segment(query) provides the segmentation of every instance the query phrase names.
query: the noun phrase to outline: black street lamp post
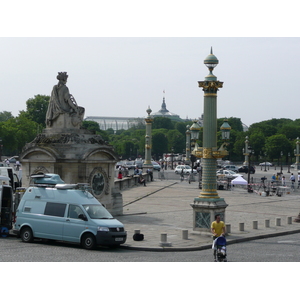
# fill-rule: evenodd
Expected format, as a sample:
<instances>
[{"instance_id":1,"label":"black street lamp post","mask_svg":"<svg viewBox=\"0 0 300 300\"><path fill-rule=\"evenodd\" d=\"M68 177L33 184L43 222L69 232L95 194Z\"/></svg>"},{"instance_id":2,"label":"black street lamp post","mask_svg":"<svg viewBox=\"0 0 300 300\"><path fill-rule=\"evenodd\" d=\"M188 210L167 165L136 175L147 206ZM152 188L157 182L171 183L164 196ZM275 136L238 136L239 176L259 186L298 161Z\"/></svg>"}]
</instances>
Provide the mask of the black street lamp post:
<instances>
[{"instance_id":1,"label":"black street lamp post","mask_svg":"<svg viewBox=\"0 0 300 300\"><path fill-rule=\"evenodd\" d=\"M252 150L252 149L249 145L248 148L248 152L247 150L248 154L248 191L249 193L254 191L253 190L251 187L250 182L250 177L251 169L250 171L251 165L251 157L253 153L254 155L254 150Z\"/></svg>"},{"instance_id":2,"label":"black street lamp post","mask_svg":"<svg viewBox=\"0 0 300 300\"><path fill-rule=\"evenodd\" d=\"M281 158L281 175L284 173L282 172L283 170L282 166L282 162L283 152L282 151L280 152Z\"/></svg>"},{"instance_id":3,"label":"black street lamp post","mask_svg":"<svg viewBox=\"0 0 300 300\"><path fill-rule=\"evenodd\" d=\"M264 169L265 173L267 171L266 168L266 163L267 153L266 152L264 153L265 157L265 171Z\"/></svg>"},{"instance_id":4,"label":"black street lamp post","mask_svg":"<svg viewBox=\"0 0 300 300\"><path fill-rule=\"evenodd\" d=\"M174 153L174 149L172 146L171 152L172 150L171 157L171 168L173 171L173 167Z\"/></svg>"}]
</instances>

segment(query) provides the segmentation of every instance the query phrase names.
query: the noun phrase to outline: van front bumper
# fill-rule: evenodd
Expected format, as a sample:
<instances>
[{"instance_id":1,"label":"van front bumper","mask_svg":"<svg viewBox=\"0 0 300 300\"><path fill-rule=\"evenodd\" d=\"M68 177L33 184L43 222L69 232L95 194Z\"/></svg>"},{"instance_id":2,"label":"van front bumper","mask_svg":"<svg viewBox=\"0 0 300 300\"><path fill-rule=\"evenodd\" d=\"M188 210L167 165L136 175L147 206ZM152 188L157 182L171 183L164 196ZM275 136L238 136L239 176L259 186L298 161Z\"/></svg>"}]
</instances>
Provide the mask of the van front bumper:
<instances>
[{"instance_id":1,"label":"van front bumper","mask_svg":"<svg viewBox=\"0 0 300 300\"><path fill-rule=\"evenodd\" d=\"M96 239L97 245L108 246L117 246L122 244L126 242L127 234L126 232L104 232L98 231L96 237Z\"/></svg>"}]
</instances>

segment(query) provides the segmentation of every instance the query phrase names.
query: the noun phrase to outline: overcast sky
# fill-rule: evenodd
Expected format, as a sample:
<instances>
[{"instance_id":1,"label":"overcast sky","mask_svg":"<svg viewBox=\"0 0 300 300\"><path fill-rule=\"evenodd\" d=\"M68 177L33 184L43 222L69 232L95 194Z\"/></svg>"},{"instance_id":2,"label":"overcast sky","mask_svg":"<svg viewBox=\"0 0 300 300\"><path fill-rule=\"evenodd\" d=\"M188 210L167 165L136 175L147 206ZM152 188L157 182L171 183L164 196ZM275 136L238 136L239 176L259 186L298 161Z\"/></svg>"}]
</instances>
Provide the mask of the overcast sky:
<instances>
[{"instance_id":1,"label":"overcast sky","mask_svg":"<svg viewBox=\"0 0 300 300\"><path fill-rule=\"evenodd\" d=\"M278 21L275 33L266 31L272 24L264 22L260 29L251 34L243 30L236 36L248 35L248 37L235 37L236 30L231 35L227 34L226 28L244 29L241 15L230 12L225 15L231 23L225 22L214 27L216 21L220 19L220 11L216 11L214 16L201 14L197 21L198 12L190 5L188 12L182 19L175 14L168 14L166 5L156 12L156 18L146 17L146 23L151 19L152 23L143 27L142 18L132 12L121 14L123 2L117 2L113 20L118 19L117 27L112 27L113 22L106 14L102 6L97 10L90 9L89 14L78 17L81 8L77 2L72 5L77 7L76 15L64 2L55 1L47 6L50 16L44 15L18 14L18 26L7 32L2 30L0 41L1 78L0 87L1 111L10 111L16 117L20 110L26 110L26 100L38 94L50 95L52 88L57 83L56 74L65 70L69 76L67 86L79 105L86 108L85 117L94 116L144 117L149 104L153 112L157 112L161 107L163 96L165 96L167 109L183 118L197 118L203 114L203 91L198 86L198 81L202 81L209 72L203 62L212 48L220 63L213 72L224 84L218 93L218 118L227 117L239 117L246 125L274 118L289 118L293 120L300 117L298 101L300 94L299 74L300 66L300 41L299 37L276 37L277 34L283 36L282 26L276 17L276 13L283 9L280 5L271 17ZM267 17L269 11L259 1L262 11L258 13L258 18L251 17L251 21L257 25L262 24L259 17ZM171 8L175 13L181 11L182 7L176 1ZM50 26L50 31L37 31L46 24ZM70 30L70 25L76 20L78 30ZM289 10L290 14L287 22L293 22L294 11ZM222 1L217 1L220 9L227 7ZM233 37L204 37L208 35L218 36L218 31L222 35ZM95 21L99 21L98 35L95 31ZM185 31L181 30L183 22L188 25ZM293 30L296 26L290 26L292 36L296 36ZM257 32L269 37L255 37ZM150 6L150 14L154 12L154 6ZM87 26L83 27L82 16ZM252 5L248 10L255 11ZM106 22L106 31L102 25ZM200 19L206 24L199 24ZM190 4L196 1L186 1Z\"/></svg>"}]
</instances>

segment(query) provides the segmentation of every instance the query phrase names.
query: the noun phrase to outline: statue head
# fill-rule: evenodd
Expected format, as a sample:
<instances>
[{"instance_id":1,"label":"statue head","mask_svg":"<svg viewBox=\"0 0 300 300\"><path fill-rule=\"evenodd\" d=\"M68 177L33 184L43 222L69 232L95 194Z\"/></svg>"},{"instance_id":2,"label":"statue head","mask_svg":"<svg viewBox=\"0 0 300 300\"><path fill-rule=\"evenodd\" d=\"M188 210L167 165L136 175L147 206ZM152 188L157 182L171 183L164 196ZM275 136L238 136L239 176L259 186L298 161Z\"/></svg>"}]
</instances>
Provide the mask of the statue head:
<instances>
[{"instance_id":1,"label":"statue head","mask_svg":"<svg viewBox=\"0 0 300 300\"><path fill-rule=\"evenodd\" d=\"M58 72L57 78L58 80L63 82L67 82L67 78L68 78L67 72Z\"/></svg>"}]
</instances>

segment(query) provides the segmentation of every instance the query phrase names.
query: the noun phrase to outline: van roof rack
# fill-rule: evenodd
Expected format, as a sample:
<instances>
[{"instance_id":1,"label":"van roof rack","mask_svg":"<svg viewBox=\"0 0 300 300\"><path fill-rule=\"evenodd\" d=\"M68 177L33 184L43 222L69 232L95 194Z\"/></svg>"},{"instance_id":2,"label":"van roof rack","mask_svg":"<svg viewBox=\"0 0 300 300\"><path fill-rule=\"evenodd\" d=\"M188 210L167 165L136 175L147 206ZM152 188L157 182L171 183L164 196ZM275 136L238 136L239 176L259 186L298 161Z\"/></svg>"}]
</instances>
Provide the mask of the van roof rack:
<instances>
[{"instance_id":1,"label":"van roof rack","mask_svg":"<svg viewBox=\"0 0 300 300\"><path fill-rule=\"evenodd\" d=\"M69 189L75 189L85 191L90 191L91 189L91 187L86 183L69 184L63 183L65 184L56 184L54 187L58 189L64 190Z\"/></svg>"},{"instance_id":2,"label":"van roof rack","mask_svg":"<svg viewBox=\"0 0 300 300\"><path fill-rule=\"evenodd\" d=\"M52 186L52 187L56 185L57 184L63 184L65 183L60 177L58 174L54 174L48 173L49 174L41 173L36 173L38 174L33 174L30 176L33 182L33 183L29 184L32 186L47 187Z\"/></svg>"}]
</instances>

